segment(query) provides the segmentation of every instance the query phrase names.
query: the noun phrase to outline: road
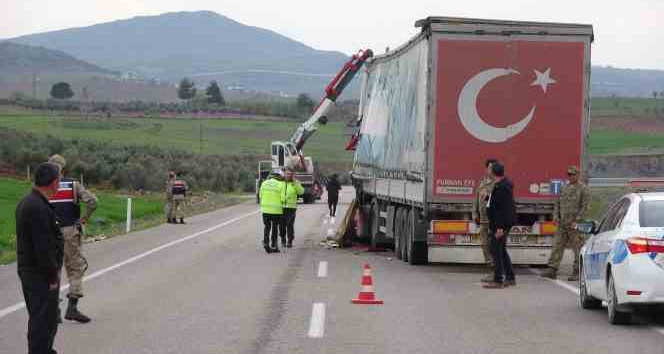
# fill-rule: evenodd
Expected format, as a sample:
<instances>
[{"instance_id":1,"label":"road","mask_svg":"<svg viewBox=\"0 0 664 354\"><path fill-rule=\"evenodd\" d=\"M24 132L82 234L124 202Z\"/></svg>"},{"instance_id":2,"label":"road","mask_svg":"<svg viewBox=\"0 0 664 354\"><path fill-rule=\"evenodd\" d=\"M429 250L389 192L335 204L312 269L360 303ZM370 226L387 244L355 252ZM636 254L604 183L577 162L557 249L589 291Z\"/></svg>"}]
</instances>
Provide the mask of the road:
<instances>
[{"instance_id":1,"label":"road","mask_svg":"<svg viewBox=\"0 0 664 354\"><path fill-rule=\"evenodd\" d=\"M56 342L58 352L67 354L210 353L457 353L662 353L664 342L664 316L655 316L631 326L618 327L607 324L606 311L584 311L578 307L573 283L542 280L527 268L518 268L518 287L501 290L483 290L478 281L484 274L480 267L441 265L414 267L394 259L389 252L370 253L359 250L324 249L318 242L341 221L339 216L331 226L324 203L302 206L298 209L296 248L277 254L266 255L260 244L262 231L255 203L246 203L189 219L189 225L166 225L88 245L84 249L91 267L84 285L87 295L81 302L81 309L94 318L92 323L83 325L67 322L60 326ZM21 306L22 299L14 265L0 267L0 353L25 353L26 311ZM371 264L376 295L386 303L378 306L353 305L349 301L358 294L363 263ZM349 202L351 195L347 190L342 196L342 202ZM341 217L348 204L342 203Z\"/></svg>"}]
</instances>

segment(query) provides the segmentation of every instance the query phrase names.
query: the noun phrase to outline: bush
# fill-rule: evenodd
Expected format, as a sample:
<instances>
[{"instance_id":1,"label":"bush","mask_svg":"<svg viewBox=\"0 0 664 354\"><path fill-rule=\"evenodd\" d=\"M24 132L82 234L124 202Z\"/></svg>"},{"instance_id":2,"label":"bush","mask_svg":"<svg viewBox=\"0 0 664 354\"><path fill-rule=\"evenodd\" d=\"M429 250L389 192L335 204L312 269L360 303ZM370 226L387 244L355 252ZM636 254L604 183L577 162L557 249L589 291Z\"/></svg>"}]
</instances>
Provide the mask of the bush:
<instances>
[{"instance_id":1,"label":"bush","mask_svg":"<svg viewBox=\"0 0 664 354\"><path fill-rule=\"evenodd\" d=\"M174 170L195 190L207 190L221 192L228 192L247 189L250 184L253 191L254 177L252 173L259 158L255 156L199 155L179 150L161 148L153 146L120 146L105 142L78 139L72 140L64 140L49 136L41 136L25 132L4 129L0 131L0 161L7 163L17 170L24 170L28 165L33 169L54 153L62 154L67 160L67 171L74 179L84 175L84 182L88 185L111 185L117 188L135 190L163 191L168 171Z\"/></svg>"}]
</instances>

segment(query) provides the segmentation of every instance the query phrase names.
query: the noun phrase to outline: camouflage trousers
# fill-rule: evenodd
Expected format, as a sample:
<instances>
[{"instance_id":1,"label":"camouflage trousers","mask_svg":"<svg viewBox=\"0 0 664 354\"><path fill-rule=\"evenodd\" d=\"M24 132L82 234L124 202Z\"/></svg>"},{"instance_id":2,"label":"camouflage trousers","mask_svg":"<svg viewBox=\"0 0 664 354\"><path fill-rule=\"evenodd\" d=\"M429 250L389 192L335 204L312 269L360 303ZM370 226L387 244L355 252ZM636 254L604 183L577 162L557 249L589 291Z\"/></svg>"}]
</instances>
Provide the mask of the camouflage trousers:
<instances>
[{"instance_id":1,"label":"camouflage trousers","mask_svg":"<svg viewBox=\"0 0 664 354\"><path fill-rule=\"evenodd\" d=\"M61 229L64 239L64 263L66 272L70 286L68 297L79 298L84 296L82 286L82 279L88 267L87 261L82 254L82 236L78 226L62 227Z\"/></svg>"},{"instance_id":2,"label":"camouflage trousers","mask_svg":"<svg viewBox=\"0 0 664 354\"><path fill-rule=\"evenodd\" d=\"M489 228L488 223L481 223L479 231L481 244L481 248L484 256L485 263L491 265L493 264L492 255L490 247Z\"/></svg>"},{"instance_id":3,"label":"camouflage trousers","mask_svg":"<svg viewBox=\"0 0 664 354\"><path fill-rule=\"evenodd\" d=\"M579 254L584 241L582 235L576 230L569 228L564 228L560 227L554 237L553 246L549 260L548 266L552 268L558 269L562 260L566 248L571 248L574 254L574 259L573 270L576 274L579 270Z\"/></svg>"},{"instance_id":4,"label":"camouflage trousers","mask_svg":"<svg viewBox=\"0 0 664 354\"><path fill-rule=\"evenodd\" d=\"M177 219L184 218L184 216L182 212L181 207L182 202L174 200L175 201L171 201L167 202L166 207L166 215L168 219Z\"/></svg>"}]
</instances>

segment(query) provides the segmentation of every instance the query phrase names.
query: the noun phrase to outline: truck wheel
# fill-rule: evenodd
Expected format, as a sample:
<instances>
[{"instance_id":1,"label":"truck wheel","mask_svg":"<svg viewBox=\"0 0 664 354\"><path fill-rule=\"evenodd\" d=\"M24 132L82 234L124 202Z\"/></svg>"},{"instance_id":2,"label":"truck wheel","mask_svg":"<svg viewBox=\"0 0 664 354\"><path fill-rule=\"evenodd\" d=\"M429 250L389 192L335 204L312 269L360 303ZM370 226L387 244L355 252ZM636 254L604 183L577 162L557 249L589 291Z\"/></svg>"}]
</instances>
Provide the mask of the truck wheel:
<instances>
[{"instance_id":1,"label":"truck wheel","mask_svg":"<svg viewBox=\"0 0 664 354\"><path fill-rule=\"evenodd\" d=\"M400 260L403 258L402 252L403 226L403 216L404 212L403 208L398 208L396 212L395 222L394 245L394 249L395 257Z\"/></svg>"},{"instance_id":2,"label":"truck wheel","mask_svg":"<svg viewBox=\"0 0 664 354\"><path fill-rule=\"evenodd\" d=\"M379 227L380 209L378 201L374 200L372 203L371 212L371 247L376 248L378 244L379 231Z\"/></svg>"},{"instance_id":3,"label":"truck wheel","mask_svg":"<svg viewBox=\"0 0 664 354\"><path fill-rule=\"evenodd\" d=\"M415 216L411 210L408 213L407 226L406 224L408 239L407 243L408 247L408 262L412 265L426 265L428 261L428 246L426 241L414 241L414 229L413 225Z\"/></svg>"}]
</instances>

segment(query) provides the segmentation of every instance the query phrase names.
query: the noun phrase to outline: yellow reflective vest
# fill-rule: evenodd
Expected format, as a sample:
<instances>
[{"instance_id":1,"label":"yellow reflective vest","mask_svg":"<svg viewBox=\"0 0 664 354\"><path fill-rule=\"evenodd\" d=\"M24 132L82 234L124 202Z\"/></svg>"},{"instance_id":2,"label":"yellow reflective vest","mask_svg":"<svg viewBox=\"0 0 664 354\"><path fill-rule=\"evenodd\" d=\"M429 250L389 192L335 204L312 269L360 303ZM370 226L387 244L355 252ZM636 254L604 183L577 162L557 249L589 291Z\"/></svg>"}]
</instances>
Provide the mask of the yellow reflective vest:
<instances>
[{"instance_id":1,"label":"yellow reflective vest","mask_svg":"<svg viewBox=\"0 0 664 354\"><path fill-rule=\"evenodd\" d=\"M283 207L285 203L285 182L272 178L270 178L262 183L259 193L261 212L265 214L282 215L283 213Z\"/></svg>"},{"instance_id":2,"label":"yellow reflective vest","mask_svg":"<svg viewBox=\"0 0 664 354\"><path fill-rule=\"evenodd\" d=\"M285 181L285 208L296 209L297 207L298 196L304 195L304 188L299 181Z\"/></svg>"}]
</instances>

